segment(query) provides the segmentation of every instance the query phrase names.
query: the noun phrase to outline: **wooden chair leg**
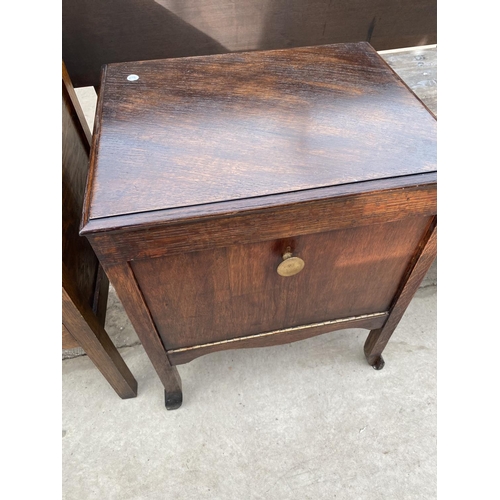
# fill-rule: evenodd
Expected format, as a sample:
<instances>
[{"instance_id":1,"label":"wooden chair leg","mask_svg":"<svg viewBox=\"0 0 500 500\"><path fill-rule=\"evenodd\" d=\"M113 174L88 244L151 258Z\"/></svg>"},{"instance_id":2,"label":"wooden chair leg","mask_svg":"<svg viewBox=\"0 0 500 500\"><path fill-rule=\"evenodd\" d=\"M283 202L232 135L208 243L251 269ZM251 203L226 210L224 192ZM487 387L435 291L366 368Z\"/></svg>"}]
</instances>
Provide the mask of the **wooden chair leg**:
<instances>
[{"instance_id":1,"label":"wooden chair leg","mask_svg":"<svg viewBox=\"0 0 500 500\"><path fill-rule=\"evenodd\" d=\"M381 328L370 331L364 346L364 351L367 361L374 369L379 370L383 368L385 364L382 354L390 338L400 321L410 302L421 283L436 256L437 244L437 233L436 220L434 219L433 223L420 248L412 268L394 303L385 324Z\"/></svg>"},{"instance_id":2,"label":"wooden chair leg","mask_svg":"<svg viewBox=\"0 0 500 500\"><path fill-rule=\"evenodd\" d=\"M64 287L62 291L63 315L63 324L72 336L76 340L119 396L123 399L137 397L137 382L113 343L104 329L99 323L91 308L77 307Z\"/></svg>"}]
</instances>

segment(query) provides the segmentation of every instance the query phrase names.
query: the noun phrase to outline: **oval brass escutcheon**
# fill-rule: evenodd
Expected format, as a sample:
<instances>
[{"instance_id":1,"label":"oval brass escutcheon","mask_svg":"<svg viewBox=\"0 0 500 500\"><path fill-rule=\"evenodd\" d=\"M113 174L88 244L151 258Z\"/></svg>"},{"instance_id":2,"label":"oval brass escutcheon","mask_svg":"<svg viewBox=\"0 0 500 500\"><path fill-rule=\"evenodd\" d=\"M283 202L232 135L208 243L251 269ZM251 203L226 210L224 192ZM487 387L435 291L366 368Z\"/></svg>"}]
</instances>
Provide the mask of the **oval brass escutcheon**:
<instances>
[{"instance_id":1,"label":"oval brass escutcheon","mask_svg":"<svg viewBox=\"0 0 500 500\"><path fill-rule=\"evenodd\" d=\"M282 276L287 277L292 276L300 272L305 266L305 262L301 258L297 257L291 257L285 258L287 256L284 256L284 259L279 265L277 269L278 274Z\"/></svg>"}]
</instances>

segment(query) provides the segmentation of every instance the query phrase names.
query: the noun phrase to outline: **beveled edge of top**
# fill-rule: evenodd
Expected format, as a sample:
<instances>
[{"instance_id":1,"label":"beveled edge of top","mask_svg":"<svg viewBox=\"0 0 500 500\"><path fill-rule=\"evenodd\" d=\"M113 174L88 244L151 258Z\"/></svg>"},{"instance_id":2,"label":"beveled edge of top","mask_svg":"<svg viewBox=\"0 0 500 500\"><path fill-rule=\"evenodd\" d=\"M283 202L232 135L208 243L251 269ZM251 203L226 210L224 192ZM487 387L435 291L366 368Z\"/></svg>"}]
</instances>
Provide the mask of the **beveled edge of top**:
<instances>
[{"instance_id":1,"label":"beveled edge of top","mask_svg":"<svg viewBox=\"0 0 500 500\"><path fill-rule=\"evenodd\" d=\"M381 191L391 191L433 185L437 185L437 171L423 173L330 186L265 196L220 202L202 205L206 211L200 212L199 206L183 207L107 217L82 221L80 232L80 236L88 236L99 233L112 233L116 232L142 230L154 227L170 226L182 223L193 223L205 220L239 216L259 213L266 210L282 210L291 205L312 203L324 200L360 195Z\"/></svg>"}]
</instances>

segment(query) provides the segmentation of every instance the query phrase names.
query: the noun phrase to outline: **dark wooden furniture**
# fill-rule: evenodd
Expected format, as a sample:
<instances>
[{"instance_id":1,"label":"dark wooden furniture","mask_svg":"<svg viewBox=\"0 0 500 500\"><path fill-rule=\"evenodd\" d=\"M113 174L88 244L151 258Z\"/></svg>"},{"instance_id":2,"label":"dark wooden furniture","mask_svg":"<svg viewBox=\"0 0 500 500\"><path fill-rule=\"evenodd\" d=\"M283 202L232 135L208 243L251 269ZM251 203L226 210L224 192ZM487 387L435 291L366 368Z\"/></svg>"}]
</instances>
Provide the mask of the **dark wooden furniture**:
<instances>
[{"instance_id":1,"label":"dark wooden furniture","mask_svg":"<svg viewBox=\"0 0 500 500\"><path fill-rule=\"evenodd\" d=\"M79 229L88 169L91 135L65 67L63 63L62 90L62 344L63 350L81 346L120 397L129 398L137 396L137 383L104 328L109 282L87 240L79 236Z\"/></svg>"},{"instance_id":2,"label":"dark wooden furniture","mask_svg":"<svg viewBox=\"0 0 500 500\"><path fill-rule=\"evenodd\" d=\"M436 0L329 0L304 1L300 0L182 0L62 0L62 46L63 56L75 87L98 86L101 66L108 63L215 54L239 51L276 49L336 43L367 41L380 50L436 43L437 23L437 4Z\"/></svg>"},{"instance_id":3,"label":"dark wooden furniture","mask_svg":"<svg viewBox=\"0 0 500 500\"><path fill-rule=\"evenodd\" d=\"M362 328L370 330L365 346L366 359L376 369L383 368L382 352L436 254L436 119L366 42L326 46L108 65L103 71L81 235L87 235L165 387L167 408L177 408L182 402L181 382L175 366L216 350L281 344L344 328Z\"/></svg>"}]
</instances>

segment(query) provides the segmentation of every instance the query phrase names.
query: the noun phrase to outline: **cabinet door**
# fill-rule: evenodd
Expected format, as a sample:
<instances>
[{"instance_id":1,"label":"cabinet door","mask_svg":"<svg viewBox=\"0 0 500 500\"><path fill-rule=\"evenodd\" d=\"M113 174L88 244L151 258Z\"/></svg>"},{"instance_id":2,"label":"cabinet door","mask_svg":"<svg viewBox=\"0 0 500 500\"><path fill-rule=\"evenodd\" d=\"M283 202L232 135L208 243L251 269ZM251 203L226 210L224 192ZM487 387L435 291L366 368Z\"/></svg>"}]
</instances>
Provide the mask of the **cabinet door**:
<instances>
[{"instance_id":1,"label":"cabinet door","mask_svg":"<svg viewBox=\"0 0 500 500\"><path fill-rule=\"evenodd\" d=\"M422 216L412 217L396 222L304 235L294 235L289 238L272 240L172 255L153 259L132 261L131 265L162 340L167 349L186 347L325 321L387 311L431 219ZM288 248L305 262L304 268L297 274L286 277L278 275L277 268Z\"/></svg>"}]
</instances>

